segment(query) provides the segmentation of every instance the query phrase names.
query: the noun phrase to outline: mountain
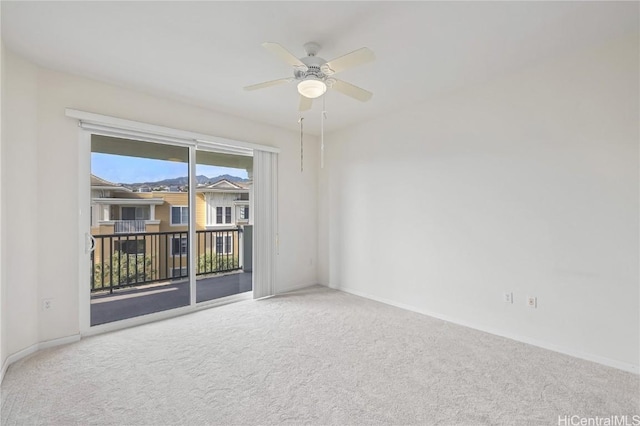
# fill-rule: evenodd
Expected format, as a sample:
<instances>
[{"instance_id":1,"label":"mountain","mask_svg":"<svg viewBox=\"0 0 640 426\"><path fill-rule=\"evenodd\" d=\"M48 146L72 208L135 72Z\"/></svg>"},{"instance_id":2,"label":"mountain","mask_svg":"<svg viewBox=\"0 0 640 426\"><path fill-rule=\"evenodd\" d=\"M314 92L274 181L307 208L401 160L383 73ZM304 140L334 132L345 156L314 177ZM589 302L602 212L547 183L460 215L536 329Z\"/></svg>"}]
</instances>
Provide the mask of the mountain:
<instances>
[{"instance_id":1,"label":"mountain","mask_svg":"<svg viewBox=\"0 0 640 426\"><path fill-rule=\"evenodd\" d=\"M202 176L209 180L202 182L198 181L198 183L214 183L219 181L225 179L231 182L239 182L241 183L246 182L250 182L250 179L241 178L239 177L226 174L212 178L207 178L204 176ZM199 177L198 175L197 178Z\"/></svg>"},{"instance_id":2,"label":"mountain","mask_svg":"<svg viewBox=\"0 0 640 426\"><path fill-rule=\"evenodd\" d=\"M129 188L135 188L143 186L155 187L166 186L184 186L188 185L188 176L180 177L167 179L151 182L127 183L123 183L122 185ZM232 182L249 182L249 179L242 178L225 174L213 177L208 177L204 175L197 175L196 180L197 184L202 184L213 183L225 179Z\"/></svg>"}]
</instances>

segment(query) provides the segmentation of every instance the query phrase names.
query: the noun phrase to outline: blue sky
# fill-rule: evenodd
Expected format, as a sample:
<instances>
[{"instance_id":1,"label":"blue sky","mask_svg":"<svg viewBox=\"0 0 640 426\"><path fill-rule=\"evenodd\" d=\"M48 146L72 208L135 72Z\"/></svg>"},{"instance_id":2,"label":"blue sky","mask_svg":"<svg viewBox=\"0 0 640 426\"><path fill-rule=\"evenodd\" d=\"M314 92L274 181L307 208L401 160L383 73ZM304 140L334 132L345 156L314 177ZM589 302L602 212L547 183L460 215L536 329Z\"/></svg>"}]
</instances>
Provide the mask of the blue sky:
<instances>
[{"instance_id":1,"label":"blue sky","mask_svg":"<svg viewBox=\"0 0 640 426\"><path fill-rule=\"evenodd\" d=\"M165 179L187 176L188 172L188 167L187 163L115 155L98 153L91 153L91 173L103 179L117 183L126 183L149 182L157 181ZM211 177L227 174L243 178L248 178L246 170L231 168L200 165L196 165L196 174Z\"/></svg>"}]
</instances>

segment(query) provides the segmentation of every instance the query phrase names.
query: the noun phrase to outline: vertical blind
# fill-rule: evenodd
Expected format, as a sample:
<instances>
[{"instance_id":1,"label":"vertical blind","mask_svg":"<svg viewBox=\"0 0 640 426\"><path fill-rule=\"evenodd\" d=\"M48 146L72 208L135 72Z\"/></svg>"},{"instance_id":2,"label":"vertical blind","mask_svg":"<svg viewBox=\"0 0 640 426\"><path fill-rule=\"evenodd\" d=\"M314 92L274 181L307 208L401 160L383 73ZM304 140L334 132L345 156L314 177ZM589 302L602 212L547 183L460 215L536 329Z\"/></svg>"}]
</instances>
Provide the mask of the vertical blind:
<instances>
[{"instance_id":1,"label":"vertical blind","mask_svg":"<svg viewBox=\"0 0 640 426\"><path fill-rule=\"evenodd\" d=\"M255 275L253 295L254 299L270 296L275 293L276 269L278 250L278 213L277 209L278 201L278 158L277 153L254 150L254 208L255 212L254 219L254 239L253 254Z\"/></svg>"}]
</instances>

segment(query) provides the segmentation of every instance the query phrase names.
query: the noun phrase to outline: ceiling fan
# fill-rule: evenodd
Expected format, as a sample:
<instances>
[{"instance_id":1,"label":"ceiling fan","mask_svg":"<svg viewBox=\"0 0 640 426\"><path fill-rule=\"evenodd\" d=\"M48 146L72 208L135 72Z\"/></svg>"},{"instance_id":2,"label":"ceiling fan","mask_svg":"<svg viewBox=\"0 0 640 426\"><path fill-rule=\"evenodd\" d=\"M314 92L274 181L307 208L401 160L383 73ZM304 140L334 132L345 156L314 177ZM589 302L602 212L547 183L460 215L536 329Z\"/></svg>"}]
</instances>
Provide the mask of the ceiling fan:
<instances>
[{"instance_id":1,"label":"ceiling fan","mask_svg":"<svg viewBox=\"0 0 640 426\"><path fill-rule=\"evenodd\" d=\"M293 77L278 79L244 87L248 91L260 89L294 81L298 81L297 86L300 97L299 111L305 111L310 109L314 98L322 96L328 88L335 90L360 101L365 102L372 98L372 93L359 87L333 77L337 73L345 70L375 60L375 55L369 48L364 47L329 61L315 55L320 49L320 45L314 42L309 42L303 45L308 56L298 58L278 43L266 42L261 45L293 67Z\"/></svg>"}]
</instances>

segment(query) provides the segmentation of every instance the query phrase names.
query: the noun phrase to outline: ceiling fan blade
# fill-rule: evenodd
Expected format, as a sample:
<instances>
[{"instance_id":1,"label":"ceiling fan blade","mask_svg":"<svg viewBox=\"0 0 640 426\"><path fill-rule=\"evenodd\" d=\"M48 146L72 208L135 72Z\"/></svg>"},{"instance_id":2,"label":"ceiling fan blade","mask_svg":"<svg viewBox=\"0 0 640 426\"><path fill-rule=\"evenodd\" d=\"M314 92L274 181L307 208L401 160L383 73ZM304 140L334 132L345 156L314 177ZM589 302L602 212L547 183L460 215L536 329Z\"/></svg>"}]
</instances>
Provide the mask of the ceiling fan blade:
<instances>
[{"instance_id":1,"label":"ceiling fan blade","mask_svg":"<svg viewBox=\"0 0 640 426\"><path fill-rule=\"evenodd\" d=\"M272 42L261 43L263 47L283 60L289 64L303 71L305 71L309 68L298 58L278 43Z\"/></svg>"},{"instance_id":2,"label":"ceiling fan blade","mask_svg":"<svg viewBox=\"0 0 640 426\"><path fill-rule=\"evenodd\" d=\"M323 71L326 74L334 74L359 65L375 60L374 52L366 47L364 47L330 61L323 65Z\"/></svg>"},{"instance_id":3,"label":"ceiling fan blade","mask_svg":"<svg viewBox=\"0 0 640 426\"><path fill-rule=\"evenodd\" d=\"M346 95L363 102L370 100L373 95L373 93L361 88L346 82L340 80L336 80L334 84L330 87Z\"/></svg>"},{"instance_id":4,"label":"ceiling fan blade","mask_svg":"<svg viewBox=\"0 0 640 426\"><path fill-rule=\"evenodd\" d=\"M312 108L313 99L300 95L299 111L306 111Z\"/></svg>"},{"instance_id":5,"label":"ceiling fan blade","mask_svg":"<svg viewBox=\"0 0 640 426\"><path fill-rule=\"evenodd\" d=\"M260 89L277 85L285 83L291 81L291 78L281 78L283 79L274 80L261 83L244 87L244 90L250 91Z\"/></svg>"}]
</instances>

